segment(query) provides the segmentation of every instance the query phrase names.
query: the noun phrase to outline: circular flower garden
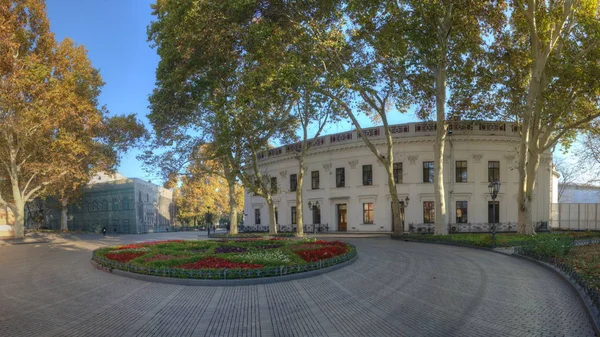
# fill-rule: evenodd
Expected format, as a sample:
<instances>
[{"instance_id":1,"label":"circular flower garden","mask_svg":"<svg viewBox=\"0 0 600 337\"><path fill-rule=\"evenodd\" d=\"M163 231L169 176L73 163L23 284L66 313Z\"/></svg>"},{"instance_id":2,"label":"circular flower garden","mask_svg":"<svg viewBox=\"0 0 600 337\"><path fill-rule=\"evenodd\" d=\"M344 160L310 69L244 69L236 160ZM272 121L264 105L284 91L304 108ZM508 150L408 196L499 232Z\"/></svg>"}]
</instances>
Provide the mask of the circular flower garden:
<instances>
[{"instance_id":1,"label":"circular flower garden","mask_svg":"<svg viewBox=\"0 0 600 337\"><path fill-rule=\"evenodd\" d=\"M241 279L280 276L324 268L348 261L356 256L355 246L339 241L327 241L312 239L295 239L273 238L271 239L211 240L185 241L181 240L157 241L101 248L94 251L92 260L104 267L149 275L179 278L206 279Z\"/></svg>"}]
</instances>

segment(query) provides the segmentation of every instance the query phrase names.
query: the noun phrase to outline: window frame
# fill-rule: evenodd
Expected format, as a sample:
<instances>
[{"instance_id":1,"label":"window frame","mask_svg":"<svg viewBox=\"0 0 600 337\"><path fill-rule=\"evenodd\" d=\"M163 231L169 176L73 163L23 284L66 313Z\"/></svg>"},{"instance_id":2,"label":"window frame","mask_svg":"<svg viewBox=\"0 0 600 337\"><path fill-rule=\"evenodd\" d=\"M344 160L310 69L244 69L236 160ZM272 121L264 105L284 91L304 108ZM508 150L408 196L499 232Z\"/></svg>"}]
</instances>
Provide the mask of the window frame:
<instances>
[{"instance_id":1,"label":"window frame","mask_svg":"<svg viewBox=\"0 0 600 337\"><path fill-rule=\"evenodd\" d=\"M339 167L341 168L336 168L336 187L338 188L345 187L345 168L343 167Z\"/></svg>"},{"instance_id":2,"label":"window frame","mask_svg":"<svg viewBox=\"0 0 600 337\"><path fill-rule=\"evenodd\" d=\"M468 164L467 160L456 160L455 163L455 182L458 183L464 183L468 182ZM460 164L461 166L458 165ZM464 172L464 177L463 175Z\"/></svg>"},{"instance_id":3,"label":"window frame","mask_svg":"<svg viewBox=\"0 0 600 337\"><path fill-rule=\"evenodd\" d=\"M261 225L261 217L260 210L259 208L255 208L255 222L254 220L255 225Z\"/></svg>"},{"instance_id":4,"label":"window frame","mask_svg":"<svg viewBox=\"0 0 600 337\"><path fill-rule=\"evenodd\" d=\"M500 161L488 161L488 182L492 182L496 180L499 181L500 181ZM492 163L497 163L497 167L490 167Z\"/></svg>"},{"instance_id":5,"label":"window frame","mask_svg":"<svg viewBox=\"0 0 600 337\"><path fill-rule=\"evenodd\" d=\"M297 224L297 207L295 206L291 206L291 223L292 225Z\"/></svg>"},{"instance_id":6,"label":"window frame","mask_svg":"<svg viewBox=\"0 0 600 337\"><path fill-rule=\"evenodd\" d=\"M495 201L488 200L488 223L500 223L500 204L499 200L495 200ZM491 205L495 205L496 210L494 214L493 214ZM493 218L492 220L493 215L496 217L495 222Z\"/></svg>"},{"instance_id":7,"label":"window frame","mask_svg":"<svg viewBox=\"0 0 600 337\"><path fill-rule=\"evenodd\" d=\"M363 203L363 224L374 224L374 203L372 202L366 202L368 203ZM370 218L370 219L367 218L371 217Z\"/></svg>"},{"instance_id":8,"label":"window frame","mask_svg":"<svg viewBox=\"0 0 600 337\"><path fill-rule=\"evenodd\" d=\"M321 212L320 207L313 207L312 210L312 218L313 225L316 224L321 224Z\"/></svg>"},{"instance_id":9,"label":"window frame","mask_svg":"<svg viewBox=\"0 0 600 337\"><path fill-rule=\"evenodd\" d=\"M278 177L270 177L270 190L271 194L276 194L278 193L277 178Z\"/></svg>"},{"instance_id":10,"label":"window frame","mask_svg":"<svg viewBox=\"0 0 600 337\"><path fill-rule=\"evenodd\" d=\"M455 213L455 219L456 223L468 223L468 201L456 201L455 206L456 206ZM461 215L459 218L459 210Z\"/></svg>"},{"instance_id":11,"label":"window frame","mask_svg":"<svg viewBox=\"0 0 600 337\"><path fill-rule=\"evenodd\" d=\"M319 172L318 170L316 171L311 171L311 189L314 190L318 190L319 188L320 183L319 178Z\"/></svg>"},{"instance_id":12,"label":"window frame","mask_svg":"<svg viewBox=\"0 0 600 337\"><path fill-rule=\"evenodd\" d=\"M434 161L423 161L423 183L433 183L434 181L434 172L435 174L434 167Z\"/></svg>"},{"instance_id":13,"label":"window frame","mask_svg":"<svg viewBox=\"0 0 600 337\"><path fill-rule=\"evenodd\" d=\"M368 165L362 165L362 180L363 186L372 186L373 184L373 169L371 164L366 164Z\"/></svg>"},{"instance_id":14,"label":"window frame","mask_svg":"<svg viewBox=\"0 0 600 337\"><path fill-rule=\"evenodd\" d=\"M435 223L435 202L433 201L423 201L423 223L427 224L431 224Z\"/></svg>"},{"instance_id":15,"label":"window frame","mask_svg":"<svg viewBox=\"0 0 600 337\"><path fill-rule=\"evenodd\" d=\"M295 192L297 189L297 174L290 174L290 192Z\"/></svg>"},{"instance_id":16,"label":"window frame","mask_svg":"<svg viewBox=\"0 0 600 337\"><path fill-rule=\"evenodd\" d=\"M395 162L397 163L393 163L393 170L394 182L397 184L402 184L403 182L403 163L401 162ZM399 169L398 167L399 165Z\"/></svg>"}]
</instances>

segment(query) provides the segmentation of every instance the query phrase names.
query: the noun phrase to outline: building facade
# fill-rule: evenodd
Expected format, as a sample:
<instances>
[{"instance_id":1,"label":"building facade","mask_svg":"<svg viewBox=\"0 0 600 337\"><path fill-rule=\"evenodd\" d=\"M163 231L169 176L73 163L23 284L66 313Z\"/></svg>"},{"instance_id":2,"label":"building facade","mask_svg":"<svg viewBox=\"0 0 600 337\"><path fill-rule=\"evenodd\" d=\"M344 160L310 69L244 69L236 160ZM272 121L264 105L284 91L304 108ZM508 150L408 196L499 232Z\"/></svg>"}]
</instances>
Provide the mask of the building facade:
<instances>
[{"instance_id":1,"label":"building facade","mask_svg":"<svg viewBox=\"0 0 600 337\"><path fill-rule=\"evenodd\" d=\"M105 227L108 233L139 233L166 232L175 221L175 209L171 191L151 183L135 178L130 179L118 174L112 176L103 174L99 174L93 178L86 187L82 198L76 202L68 206L68 226L70 230L95 232L99 232ZM42 202L32 203L26 212L26 223L28 227L39 226L39 214L41 214L43 226L52 229L60 229L61 212L57 201L51 197Z\"/></svg>"},{"instance_id":2,"label":"building facade","mask_svg":"<svg viewBox=\"0 0 600 337\"><path fill-rule=\"evenodd\" d=\"M277 222L280 227L293 227L300 215L307 225L320 224L319 228L331 231L353 231L372 232L392 230L392 217L391 200L385 170L355 130L320 137L306 156L303 195L303 215L297 214L295 206L298 168L297 151L301 145L293 144L271 149L259 156L261 173L269 177L272 188L277 191L273 196L277 210ZM519 177L517 168L519 135L515 124L500 122L460 121L450 123L444 166L447 213L449 229L473 227L471 231L484 230L485 224L501 223L505 230L515 230L517 219L517 198ZM394 143L394 175L399 200L410 200L403 210L404 230L432 230L435 219L435 206L433 185L435 122L395 125L390 127ZM542 158L538 172L532 205L534 222L547 222L549 218L552 188L552 159L550 153L545 153ZM245 192L245 226L268 226L268 210L264 198ZM363 129L364 134L385 154L385 143L383 126ZM492 201L487 187L492 180L500 180L501 188L496 200Z\"/></svg>"}]
</instances>

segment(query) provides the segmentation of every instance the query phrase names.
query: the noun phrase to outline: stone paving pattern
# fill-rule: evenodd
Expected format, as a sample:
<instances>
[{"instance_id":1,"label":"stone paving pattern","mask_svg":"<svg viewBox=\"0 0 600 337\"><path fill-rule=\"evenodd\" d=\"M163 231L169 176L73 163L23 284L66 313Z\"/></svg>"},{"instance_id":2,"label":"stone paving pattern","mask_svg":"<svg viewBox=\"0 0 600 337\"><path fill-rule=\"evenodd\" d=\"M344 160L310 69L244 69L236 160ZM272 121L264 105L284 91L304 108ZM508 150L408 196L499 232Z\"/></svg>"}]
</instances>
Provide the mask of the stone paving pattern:
<instances>
[{"instance_id":1,"label":"stone paving pattern","mask_svg":"<svg viewBox=\"0 0 600 337\"><path fill-rule=\"evenodd\" d=\"M576 293L559 277L549 270L525 260L477 249L391 240L387 238L347 238L358 248L359 258L354 264L332 272L310 278L272 284L230 287L183 286L145 282L118 276L94 269L90 263L91 250L101 246L152 240L197 239L199 233L166 233L161 234L109 236L85 235L69 235L52 239L49 243L9 245L0 242L0 336L342 336L594 336L592 327Z\"/></svg>"}]
</instances>

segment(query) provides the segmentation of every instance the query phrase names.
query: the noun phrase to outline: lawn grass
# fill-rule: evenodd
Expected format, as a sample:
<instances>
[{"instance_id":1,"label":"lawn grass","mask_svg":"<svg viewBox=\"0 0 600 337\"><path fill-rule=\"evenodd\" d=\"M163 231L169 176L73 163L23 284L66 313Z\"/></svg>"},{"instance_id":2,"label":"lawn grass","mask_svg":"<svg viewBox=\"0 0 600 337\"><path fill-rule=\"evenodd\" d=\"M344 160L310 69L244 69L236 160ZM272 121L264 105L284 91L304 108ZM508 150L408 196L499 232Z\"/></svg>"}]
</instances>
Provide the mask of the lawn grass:
<instances>
[{"instance_id":1,"label":"lawn grass","mask_svg":"<svg viewBox=\"0 0 600 337\"><path fill-rule=\"evenodd\" d=\"M492 239L491 233L472 233L443 235L423 234L409 234L396 237L399 239L404 240L434 242L452 243L491 248L496 247L507 247L529 245L533 245L550 241L561 240L572 240L600 237L600 232L592 232L559 231L548 233L539 233L535 236L512 233L497 233L495 245Z\"/></svg>"},{"instance_id":2,"label":"lawn grass","mask_svg":"<svg viewBox=\"0 0 600 337\"><path fill-rule=\"evenodd\" d=\"M583 246L573 247L565 257L559 259L559 262L561 262L571 266L587 283L597 291L600 292L600 244L592 244Z\"/></svg>"}]
</instances>

